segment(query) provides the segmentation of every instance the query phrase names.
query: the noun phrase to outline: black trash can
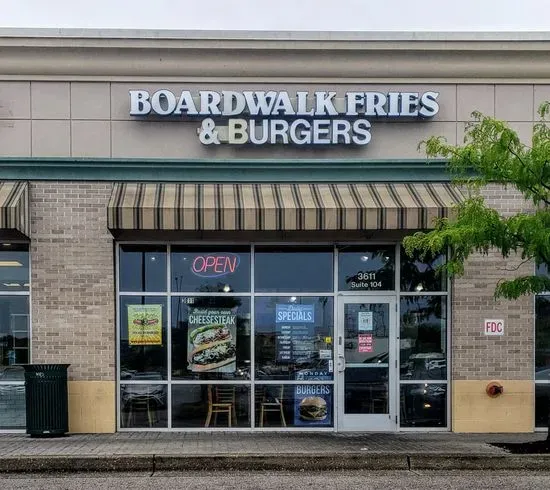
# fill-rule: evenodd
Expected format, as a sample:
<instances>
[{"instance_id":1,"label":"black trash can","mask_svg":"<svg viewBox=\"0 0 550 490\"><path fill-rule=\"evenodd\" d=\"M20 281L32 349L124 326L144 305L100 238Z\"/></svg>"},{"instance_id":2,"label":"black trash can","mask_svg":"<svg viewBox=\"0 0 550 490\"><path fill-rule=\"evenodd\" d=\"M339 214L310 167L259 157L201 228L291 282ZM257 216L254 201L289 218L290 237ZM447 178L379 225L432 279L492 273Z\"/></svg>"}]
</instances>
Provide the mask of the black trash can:
<instances>
[{"instance_id":1,"label":"black trash can","mask_svg":"<svg viewBox=\"0 0 550 490\"><path fill-rule=\"evenodd\" d=\"M68 432L68 402L67 369L70 364L31 364L23 366L25 370L26 419L27 434L34 436L41 436L46 437L61 436Z\"/></svg>"}]
</instances>

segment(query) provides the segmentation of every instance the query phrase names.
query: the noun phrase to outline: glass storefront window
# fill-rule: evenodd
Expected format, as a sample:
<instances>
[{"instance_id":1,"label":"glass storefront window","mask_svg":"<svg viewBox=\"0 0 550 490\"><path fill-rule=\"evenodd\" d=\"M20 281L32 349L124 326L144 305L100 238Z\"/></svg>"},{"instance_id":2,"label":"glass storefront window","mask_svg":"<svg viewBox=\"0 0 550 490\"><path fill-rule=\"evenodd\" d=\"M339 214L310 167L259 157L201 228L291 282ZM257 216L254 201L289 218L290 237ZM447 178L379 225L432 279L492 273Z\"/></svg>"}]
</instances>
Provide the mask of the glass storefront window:
<instances>
[{"instance_id":1,"label":"glass storefront window","mask_svg":"<svg viewBox=\"0 0 550 490\"><path fill-rule=\"evenodd\" d=\"M0 244L0 291L16 292L23 291L29 291L29 253L27 244L8 244Z\"/></svg>"},{"instance_id":2,"label":"glass storefront window","mask_svg":"<svg viewBox=\"0 0 550 490\"><path fill-rule=\"evenodd\" d=\"M438 269L446 260L445 255L439 255L436 257L427 257L422 260L417 254L411 257L401 247L401 269L400 273L401 281L401 291L406 292L423 292L446 291L447 288L445 271Z\"/></svg>"},{"instance_id":3,"label":"glass storefront window","mask_svg":"<svg viewBox=\"0 0 550 490\"><path fill-rule=\"evenodd\" d=\"M550 414L550 384L546 383L536 383L535 386L535 427L541 427L547 428Z\"/></svg>"},{"instance_id":4,"label":"glass storefront window","mask_svg":"<svg viewBox=\"0 0 550 490\"><path fill-rule=\"evenodd\" d=\"M539 276L545 276L550 278L550 266L547 264L538 264L536 270L536 275Z\"/></svg>"},{"instance_id":5,"label":"glass storefront window","mask_svg":"<svg viewBox=\"0 0 550 490\"><path fill-rule=\"evenodd\" d=\"M547 293L535 296L535 403L535 426L547 428L549 424L550 408L550 290ZM550 269L548 264L539 264L536 268L536 275L543 277L550 277Z\"/></svg>"},{"instance_id":6,"label":"glass storefront window","mask_svg":"<svg viewBox=\"0 0 550 490\"><path fill-rule=\"evenodd\" d=\"M338 290L343 291L389 291L395 288L395 246L379 246L355 247L344 247L339 250L338 260L339 265Z\"/></svg>"},{"instance_id":7,"label":"glass storefront window","mask_svg":"<svg viewBox=\"0 0 550 490\"><path fill-rule=\"evenodd\" d=\"M550 381L550 295L542 295L536 297L535 304L535 380L541 380Z\"/></svg>"},{"instance_id":8,"label":"glass storefront window","mask_svg":"<svg viewBox=\"0 0 550 490\"><path fill-rule=\"evenodd\" d=\"M333 380L333 348L334 342L333 301L331 297L279 296L275 297L255 297L255 379L270 380Z\"/></svg>"},{"instance_id":9,"label":"glass storefront window","mask_svg":"<svg viewBox=\"0 0 550 490\"><path fill-rule=\"evenodd\" d=\"M30 362L29 354L30 348L29 342L30 330L29 313L30 309L29 300L29 253L27 244L14 244L6 243L0 245L0 430L24 429L26 425L25 402L24 369L16 364L25 364ZM9 294L16 292L26 292L22 295Z\"/></svg>"},{"instance_id":10,"label":"glass storefront window","mask_svg":"<svg viewBox=\"0 0 550 490\"><path fill-rule=\"evenodd\" d=\"M173 292L250 292L250 247L233 247L229 248L217 247L193 247L173 246L171 252L171 287Z\"/></svg>"},{"instance_id":11,"label":"glass storefront window","mask_svg":"<svg viewBox=\"0 0 550 490\"><path fill-rule=\"evenodd\" d=\"M330 384L266 384L256 383L255 388L255 427L265 428L270 427L297 427L301 428L316 427L330 427L334 426L333 391L334 386Z\"/></svg>"},{"instance_id":12,"label":"glass storefront window","mask_svg":"<svg viewBox=\"0 0 550 490\"><path fill-rule=\"evenodd\" d=\"M351 414L367 414L388 413L388 371L387 367L382 367L372 366L368 368L346 368L345 373L345 391L344 396L345 412Z\"/></svg>"},{"instance_id":13,"label":"glass storefront window","mask_svg":"<svg viewBox=\"0 0 550 490\"><path fill-rule=\"evenodd\" d=\"M394 413L392 378L399 384L402 427L446 427L447 372L446 319L447 294L444 281L433 271L443 258L426 262L401 258L401 270L397 270L396 245L356 245L339 247L335 266L335 246L124 245L119 247L118 288L120 428L134 429L177 428L334 428L337 385L341 380L343 412L356 416ZM350 302L344 312L346 330L338 333L335 328L335 299L340 291L372 298L379 292L396 297L401 303L400 334L400 376L394 377L395 363L389 361L393 343L388 326L394 310L385 302ZM24 414L24 394L0 392L0 408L9 416ZM338 335L342 344L341 352L354 358L336 380ZM17 358L24 360L28 347L28 333L16 339L21 351ZM369 349L360 349L364 329L373 331L367 336L374 340ZM24 420L7 422L0 417L0 426L22 424ZM22 413L8 409L18 403L23 407ZM2 294L0 290L0 323L3 315Z\"/></svg>"},{"instance_id":14,"label":"glass storefront window","mask_svg":"<svg viewBox=\"0 0 550 490\"><path fill-rule=\"evenodd\" d=\"M16 364L23 364L29 362L29 296L23 296L0 295L0 366L8 366ZM0 376L0 382L4 379Z\"/></svg>"},{"instance_id":15,"label":"glass storefront window","mask_svg":"<svg viewBox=\"0 0 550 490\"><path fill-rule=\"evenodd\" d=\"M425 384L407 384L401 385L401 427L446 427L447 397L447 384Z\"/></svg>"},{"instance_id":16,"label":"glass storefront window","mask_svg":"<svg viewBox=\"0 0 550 490\"><path fill-rule=\"evenodd\" d=\"M401 379L445 380L447 376L446 320L446 304L447 298L443 296L403 296L401 301L400 350L400 363Z\"/></svg>"},{"instance_id":17,"label":"glass storefront window","mask_svg":"<svg viewBox=\"0 0 550 490\"><path fill-rule=\"evenodd\" d=\"M231 379L246 380L250 379L250 352L251 338L250 297L216 296L199 296L197 297L172 297L172 375L173 379Z\"/></svg>"},{"instance_id":18,"label":"glass storefront window","mask_svg":"<svg viewBox=\"0 0 550 490\"><path fill-rule=\"evenodd\" d=\"M120 291L125 292L161 292L166 291L167 287L166 282L166 246L159 246L120 245L119 270L119 283Z\"/></svg>"},{"instance_id":19,"label":"glass storefront window","mask_svg":"<svg viewBox=\"0 0 550 490\"><path fill-rule=\"evenodd\" d=\"M166 379L167 371L167 297L155 296L120 296L120 380L159 380Z\"/></svg>"},{"instance_id":20,"label":"glass storefront window","mask_svg":"<svg viewBox=\"0 0 550 490\"><path fill-rule=\"evenodd\" d=\"M121 384L120 391L121 423L121 427L126 428L160 428L167 427L167 385L141 384Z\"/></svg>"},{"instance_id":21,"label":"glass storefront window","mask_svg":"<svg viewBox=\"0 0 550 490\"><path fill-rule=\"evenodd\" d=\"M255 253L255 292L305 292L312 293L333 291L333 248L319 247L257 247Z\"/></svg>"},{"instance_id":22,"label":"glass storefront window","mask_svg":"<svg viewBox=\"0 0 550 490\"><path fill-rule=\"evenodd\" d=\"M242 384L233 385L227 384L182 384L172 386L172 427L179 428L217 428L250 427L250 386Z\"/></svg>"}]
</instances>

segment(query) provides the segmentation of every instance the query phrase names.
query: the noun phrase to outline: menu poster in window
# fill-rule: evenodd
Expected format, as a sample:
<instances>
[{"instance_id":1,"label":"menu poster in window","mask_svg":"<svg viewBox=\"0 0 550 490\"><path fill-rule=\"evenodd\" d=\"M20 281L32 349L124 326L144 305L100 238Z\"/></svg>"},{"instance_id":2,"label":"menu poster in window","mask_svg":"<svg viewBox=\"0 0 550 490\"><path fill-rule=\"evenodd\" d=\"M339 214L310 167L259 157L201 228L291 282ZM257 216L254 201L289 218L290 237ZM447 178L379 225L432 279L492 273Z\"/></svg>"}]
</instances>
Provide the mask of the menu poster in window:
<instances>
[{"instance_id":1,"label":"menu poster in window","mask_svg":"<svg viewBox=\"0 0 550 490\"><path fill-rule=\"evenodd\" d=\"M229 308L190 308L188 316L188 369L193 372L223 372L227 373L236 371L236 332L237 316L235 311Z\"/></svg>"},{"instance_id":2,"label":"menu poster in window","mask_svg":"<svg viewBox=\"0 0 550 490\"><path fill-rule=\"evenodd\" d=\"M358 314L358 331L373 331L373 311L359 311Z\"/></svg>"},{"instance_id":3,"label":"menu poster in window","mask_svg":"<svg viewBox=\"0 0 550 490\"><path fill-rule=\"evenodd\" d=\"M331 413L332 407L332 385L317 385L309 384L307 385L296 385L294 391L294 424L297 426L332 426L332 421Z\"/></svg>"},{"instance_id":4,"label":"menu poster in window","mask_svg":"<svg viewBox=\"0 0 550 490\"><path fill-rule=\"evenodd\" d=\"M129 345L137 346L142 345L162 345L162 305L127 305L128 325L128 339Z\"/></svg>"},{"instance_id":5,"label":"menu poster in window","mask_svg":"<svg viewBox=\"0 0 550 490\"><path fill-rule=\"evenodd\" d=\"M276 304L276 311L277 343L277 361L281 363L306 363L315 357L314 332L314 305L310 305Z\"/></svg>"}]
</instances>

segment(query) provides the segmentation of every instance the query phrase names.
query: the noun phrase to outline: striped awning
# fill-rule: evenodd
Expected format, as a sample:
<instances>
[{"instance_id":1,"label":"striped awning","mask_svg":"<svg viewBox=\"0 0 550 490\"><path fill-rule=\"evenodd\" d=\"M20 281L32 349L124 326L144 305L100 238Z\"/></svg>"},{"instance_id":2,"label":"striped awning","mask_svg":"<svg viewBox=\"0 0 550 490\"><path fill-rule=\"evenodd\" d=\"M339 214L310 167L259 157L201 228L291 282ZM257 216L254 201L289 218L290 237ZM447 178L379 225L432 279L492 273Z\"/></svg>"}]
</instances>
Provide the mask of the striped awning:
<instances>
[{"instance_id":1,"label":"striped awning","mask_svg":"<svg viewBox=\"0 0 550 490\"><path fill-rule=\"evenodd\" d=\"M462 194L450 184L444 183L422 184L418 183L402 184L398 183L384 184L242 184L116 183L108 207L108 227L113 230L162 230L217 231L379 230L420 229L430 228L434 218L447 216L454 205L463 199Z\"/></svg>"},{"instance_id":2,"label":"striped awning","mask_svg":"<svg viewBox=\"0 0 550 490\"><path fill-rule=\"evenodd\" d=\"M28 206L29 195L27 182L9 182L5 181L0 183L0 230L15 230L24 234L25 236L30 237L29 205Z\"/></svg>"}]
</instances>

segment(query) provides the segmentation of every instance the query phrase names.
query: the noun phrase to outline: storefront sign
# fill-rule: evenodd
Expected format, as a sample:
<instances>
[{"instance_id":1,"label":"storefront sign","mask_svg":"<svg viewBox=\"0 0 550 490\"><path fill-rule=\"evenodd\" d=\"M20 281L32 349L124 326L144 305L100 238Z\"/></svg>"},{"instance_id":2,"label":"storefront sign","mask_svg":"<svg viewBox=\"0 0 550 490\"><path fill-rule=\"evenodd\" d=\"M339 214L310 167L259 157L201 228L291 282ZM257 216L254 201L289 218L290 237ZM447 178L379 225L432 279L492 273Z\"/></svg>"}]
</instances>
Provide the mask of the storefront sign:
<instances>
[{"instance_id":1,"label":"storefront sign","mask_svg":"<svg viewBox=\"0 0 550 490\"><path fill-rule=\"evenodd\" d=\"M188 318L188 360L189 370L193 372L234 372L236 368L236 329L237 317L235 311L229 308L190 308Z\"/></svg>"},{"instance_id":2,"label":"storefront sign","mask_svg":"<svg viewBox=\"0 0 550 490\"><path fill-rule=\"evenodd\" d=\"M363 353L368 353L373 352L373 335L371 334L359 334L358 337L358 352Z\"/></svg>"},{"instance_id":3,"label":"storefront sign","mask_svg":"<svg viewBox=\"0 0 550 490\"><path fill-rule=\"evenodd\" d=\"M484 331L485 335L490 336L500 336L504 335L504 320L500 319L486 319L484 322Z\"/></svg>"},{"instance_id":4,"label":"storefront sign","mask_svg":"<svg viewBox=\"0 0 550 490\"><path fill-rule=\"evenodd\" d=\"M205 90L194 92L185 90L177 93L163 88L151 93L146 90L130 90L130 116L153 116L203 119L197 131L200 142L205 145L232 144L273 145L277 144L312 145L367 145L371 140L371 118L405 119L430 118L439 112L438 91L417 92L368 92L360 91L346 92L344 98L338 98L335 91L298 92L291 94L287 91L218 91ZM220 121L227 122L226 126L220 125Z\"/></svg>"},{"instance_id":5,"label":"storefront sign","mask_svg":"<svg viewBox=\"0 0 550 490\"><path fill-rule=\"evenodd\" d=\"M196 276L207 278L212 278L224 276L235 272L239 265L240 261L240 257L237 255L228 253L217 255L218 254L205 255L199 255L194 258L191 264L191 270Z\"/></svg>"},{"instance_id":6,"label":"storefront sign","mask_svg":"<svg viewBox=\"0 0 550 490\"><path fill-rule=\"evenodd\" d=\"M128 321L128 339L129 345L162 345L162 305L128 305L127 309Z\"/></svg>"},{"instance_id":7,"label":"storefront sign","mask_svg":"<svg viewBox=\"0 0 550 490\"><path fill-rule=\"evenodd\" d=\"M294 422L296 426L315 426L332 425L332 420L331 414L332 406L332 385L295 385L294 396Z\"/></svg>"}]
</instances>

